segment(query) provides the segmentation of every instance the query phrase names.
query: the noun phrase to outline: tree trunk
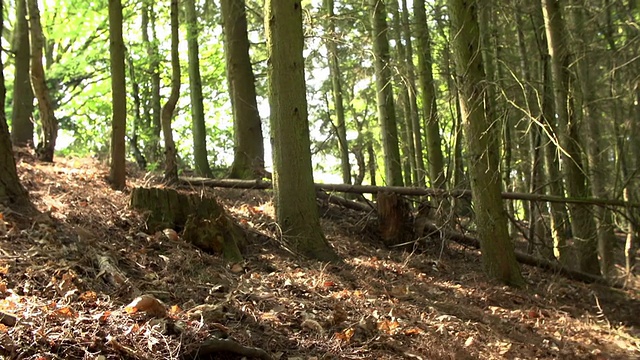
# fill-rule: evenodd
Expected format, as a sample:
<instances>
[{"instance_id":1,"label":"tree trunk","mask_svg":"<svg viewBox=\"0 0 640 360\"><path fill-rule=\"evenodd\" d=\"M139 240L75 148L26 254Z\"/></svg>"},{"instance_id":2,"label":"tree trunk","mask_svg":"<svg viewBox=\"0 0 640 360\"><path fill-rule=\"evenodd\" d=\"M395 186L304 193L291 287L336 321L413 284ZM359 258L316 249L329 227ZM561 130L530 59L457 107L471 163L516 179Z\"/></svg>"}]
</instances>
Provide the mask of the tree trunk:
<instances>
[{"instance_id":1,"label":"tree trunk","mask_svg":"<svg viewBox=\"0 0 640 360\"><path fill-rule=\"evenodd\" d=\"M42 128L42 140L38 143L37 150L39 159L46 162L53 162L58 125L55 115L52 101L46 81L42 62L44 41L44 37L41 25L37 0L28 0L28 6L31 40L31 80L34 93L38 100L39 111Z\"/></svg>"},{"instance_id":2,"label":"tree trunk","mask_svg":"<svg viewBox=\"0 0 640 360\"><path fill-rule=\"evenodd\" d=\"M188 70L190 86L191 111L192 119L193 145L195 168L197 174L201 176L213 177L209 166L207 149L206 148L206 130L203 105L202 82L200 74L200 66L198 36L199 32L198 27L198 18L196 8L195 0L186 0L184 2L186 17L187 40L188 46Z\"/></svg>"},{"instance_id":3,"label":"tree trunk","mask_svg":"<svg viewBox=\"0 0 640 360\"><path fill-rule=\"evenodd\" d=\"M27 192L21 185L17 174L15 160L13 154L10 136L6 120L5 108L3 105L0 109L0 203L10 206L16 206L20 208L29 207L30 203ZM6 93L3 62L0 56L0 104L5 104L6 97ZM3 2L0 2L0 29L4 28L4 15Z\"/></svg>"},{"instance_id":4,"label":"tree trunk","mask_svg":"<svg viewBox=\"0 0 640 360\"><path fill-rule=\"evenodd\" d=\"M560 146L557 140L557 133L555 120L555 110L553 90L553 80L551 74L551 64L546 35L543 31L539 36L539 49L541 60L542 84L542 91L541 118L544 129L541 141L542 143L545 175L546 189L547 194L554 196L564 196L564 190L558 157ZM571 260L569 254L567 240L567 230L570 226L568 213L565 204L554 203L550 205L550 228L553 241L553 254L563 265L570 265ZM536 3L535 12L532 18L535 28L544 28L544 24L541 5Z\"/></svg>"},{"instance_id":5,"label":"tree trunk","mask_svg":"<svg viewBox=\"0 0 640 360\"><path fill-rule=\"evenodd\" d=\"M600 86L596 83L596 78L592 73L594 67L591 60L592 54L589 47L592 38L588 35L596 36L585 25L583 4L573 2L571 16L575 33L579 35L574 43L576 51L578 77L582 106L580 107L587 130L585 138L587 145L587 156L589 168L589 178L591 182L591 192L594 197L610 197L605 185L614 179L607 179L607 174L611 173L611 169L607 169L608 153L604 150L607 145L604 141L601 123L605 120L601 115L595 104L596 98L595 90ZM607 278L611 277L614 264L613 253L613 247L616 241L612 212L605 207L598 207L595 211L595 217L598 239L598 252L602 274Z\"/></svg>"},{"instance_id":6,"label":"tree trunk","mask_svg":"<svg viewBox=\"0 0 640 360\"><path fill-rule=\"evenodd\" d=\"M140 93L140 86L136 77L136 73L133 59L130 54L127 57L127 61L129 69L129 74L132 84L132 97L134 107L133 114L133 120L131 136L129 138L129 145L138 166L141 170L145 171L147 166L146 158L140 149L138 141L138 132L143 123L142 112L142 101Z\"/></svg>"},{"instance_id":7,"label":"tree trunk","mask_svg":"<svg viewBox=\"0 0 640 360\"><path fill-rule=\"evenodd\" d=\"M327 24L328 40L326 40L326 45L329 56L329 65L330 75L332 82L332 92L336 118L336 122L335 126L340 155L342 180L344 184L351 184L351 166L349 158L349 147L347 142L345 116L344 103L342 91L342 75L338 60L338 49L337 40L338 36L336 33L335 25L334 0L325 0L325 7L328 15Z\"/></svg>"},{"instance_id":8,"label":"tree trunk","mask_svg":"<svg viewBox=\"0 0 640 360\"><path fill-rule=\"evenodd\" d=\"M160 157L160 149L161 117L160 77L160 58L155 27L156 20L154 6L154 0L143 0L142 19L142 35L143 43L146 47L147 53L151 86L150 93L151 123L149 124L150 134L150 138L147 143L147 153L151 162L158 162ZM151 29L151 37L149 37L149 29Z\"/></svg>"},{"instance_id":9,"label":"tree trunk","mask_svg":"<svg viewBox=\"0 0 640 360\"><path fill-rule=\"evenodd\" d=\"M553 80L555 111L558 124L558 134L562 151L562 164L566 182L567 193L571 197L587 197L589 193L586 180L586 173L582 163L582 155L580 151L580 143L577 131L577 119L573 116L572 101L569 86L571 75L569 69L571 61L568 51L568 45L565 39L567 32L559 2L558 0L542 0L543 11L549 51L551 55L551 71ZM586 206L573 204L569 206L572 233L578 250L578 266L581 271L594 274L600 274L597 252L597 238L595 222L590 208Z\"/></svg>"},{"instance_id":10,"label":"tree trunk","mask_svg":"<svg viewBox=\"0 0 640 360\"><path fill-rule=\"evenodd\" d=\"M281 230L284 243L293 251L308 257L326 261L337 261L337 256L324 237L320 226L318 210L316 203L311 159L310 144L303 57L304 39L302 23L302 9L298 0L267 0L265 4L265 24L269 57L268 68L268 79L274 171L274 183L276 218Z\"/></svg>"},{"instance_id":11,"label":"tree trunk","mask_svg":"<svg viewBox=\"0 0 640 360\"><path fill-rule=\"evenodd\" d=\"M378 118L380 125L381 136L382 140L385 169L385 179L387 184L393 186L403 186L403 178L399 148L397 126L393 92L391 84L392 79L390 66L389 43L387 37L387 30L386 13L384 0L370 0L374 43L373 52L375 57L374 62L376 77L376 87L378 110Z\"/></svg>"},{"instance_id":12,"label":"tree trunk","mask_svg":"<svg viewBox=\"0 0 640 360\"><path fill-rule=\"evenodd\" d=\"M406 0L402 0L402 35L406 43L406 55L405 59L407 76L407 82L410 110L410 118L413 138L409 140L413 142L416 170L416 175L414 181L416 186L425 186L425 167L423 153L423 149L420 120L420 115L417 102L416 70L413 62L414 56L412 38L412 34L409 17L409 11Z\"/></svg>"},{"instance_id":13,"label":"tree trunk","mask_svg":"<svg viewBox=\"0 0 640 360\"><path fill-rule=\"evenodd\" d=\"M33 102L34 96L30 78L30 50L29 27L27 17L26 0L16 0L16 14L15 27L13 37L12 50L15 54L14 67L15 69L14 82L11 133L11 138L14 145L19 146L32 146L34 134L33 111Z\"/></svg>"},{"instance_id":14,"label":"tree trunk","mask_svg":"<svg viewBox=\"0 0 640 360\"><path fill-rule=\"evenodd\" d=\"M122 34L123 18L121 0L109 0L109 18L111 73L112 107L113 111L112 117L111 150L110 178L111 186L115 189L124 189L126 185L125 146L126 124L126 87L125 64L125 48Z\"/></svg>"},{"instance_id":15,"label":"tree trunk","mask_svg":"<svg viewBox=\"0 0 640 360\"><path fill-rule=\"evenodd\" d=\"M435 84L432 70L433 60L432 62L430 38L424 0L415 0L414 5L414 10L416 25L415 30L416 38L418 42L418 68L423 117L425 120L425 129L427 141L427 155L429 167L429 176L432 187L446 189L446 179L444 167L444 159L442 151L442 143L440 135L440 128L437 114Z\"/></svg>"},{"instance_id":16,"label":"tree trunk","mask_svg":"<svg viewBox=\"0 0 640 360\"><path fill-rule=\"evenodd\" d=\"M172 119L174 111L180 95L181 78L181 74L179 58L179 35L178 0L171 0L170 7L171 29L171 65L172 69L171 90L169 97L162 109L161 116L162 127L165 145L165 162L164 181L170 184L176 183L178 179L177 158L176 149L172 131Z\"/></svg>"},{"instance_id":17,"label":"tree trunk","mask_svg":"<svg viewBox=\"0 0 640 360\"><path fill-rule=\"evenodd\" d=\"M235 143L233 164L231 170L230 177L243 179L262 178L264 174L264 147L261 121L257 106L255 80L249 53L250 44L248 38L245 0L222 0L221 4L224 23L225 45L225 51L229 91L233 109L234 123L234 135Z\"/></svg>"},{"instance_id":18,"label":"tree trunk","mask_svg":"<svg viewBox=\"0 0 640 360\"><path fill-rule=\"evenodd\" d=\"M398 105L402 108L401 112L402 116L398 118L398 127L404 126L404 131L400 131L401 137L403 166L404 170L404 184L408 186L413 185L418 181L418 173L416 159L415 155L416 151L413 140L414 136L413 122L412 119L413 115L410 100L408 78L408 68L406 60L406 49L402 37L402 27L397 0L389 2L389 11L392 18L391 29L391 37L395 44L394 60L395 66L394 76L396 88L398 89Z\"/></svg>"},{"instance_id":19,"label":"tree trunk","mask_svg":"<svg viewBox=\"0 0 640 360\"><path fill-rule=\"evenodd\" d=\"M481 57L478 51L479 28L475 1L448 0L452 24L452 34L456 34L453 41L457 72L461 79L459 86L461 108L470 163L471 188L475 195L473 199L478 233L481 239L482 258L487 274L491 277L510 285L521 286L524 282L517 262L515 258L513 246L509 237L505 212L501 198L501 183L499 173L499 147L497 129L493 124L495 119L487 118L483 103L486 107L486 81Z\"/></svg>"}]
</instances>

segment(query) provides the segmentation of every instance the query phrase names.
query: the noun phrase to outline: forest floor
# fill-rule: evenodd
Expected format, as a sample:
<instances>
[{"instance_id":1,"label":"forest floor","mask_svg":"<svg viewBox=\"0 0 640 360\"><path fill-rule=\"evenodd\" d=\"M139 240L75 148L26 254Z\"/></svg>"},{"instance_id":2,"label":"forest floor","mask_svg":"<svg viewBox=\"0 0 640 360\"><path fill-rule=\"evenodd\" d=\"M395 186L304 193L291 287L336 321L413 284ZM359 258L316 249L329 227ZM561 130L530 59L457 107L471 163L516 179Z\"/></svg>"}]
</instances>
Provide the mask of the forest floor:
<instances>
[{"instance_id":1,"label":"forest floor","mask_svg":"<svg viewBox=\"0 0 640 360\"><path fill-rule=\"evenodd\" d=\"M30 219L0 207L0 306L0 359L179 359L215 337L273 359L640 359L640 294L636 276L625 291L572 281L534 267L522 266L528 285L520 289L508 288L484 277L478 251L451 243L442 251L440 240L429 240L421 250L412 252L385 249L375 235L372 215L321 203L323 229L329 242L345 262L337 266L298 258L283 250L278 241L270 191L226 189L192 189L216 196L230 214L252 235L243 263L229 265L218 256L204 253L170 232L148 234L143 216L128 207L131 187L156 184L131 168L127 191L112 191L105 180L109 169L92 159L58 158L54 164L36 163L30 154L21 151L18 160L19 176L42 214ZM120 287L108 281L105 262L120 271ZM231 351L199 358L241 359Z\"/></svg>"}]
</instances>

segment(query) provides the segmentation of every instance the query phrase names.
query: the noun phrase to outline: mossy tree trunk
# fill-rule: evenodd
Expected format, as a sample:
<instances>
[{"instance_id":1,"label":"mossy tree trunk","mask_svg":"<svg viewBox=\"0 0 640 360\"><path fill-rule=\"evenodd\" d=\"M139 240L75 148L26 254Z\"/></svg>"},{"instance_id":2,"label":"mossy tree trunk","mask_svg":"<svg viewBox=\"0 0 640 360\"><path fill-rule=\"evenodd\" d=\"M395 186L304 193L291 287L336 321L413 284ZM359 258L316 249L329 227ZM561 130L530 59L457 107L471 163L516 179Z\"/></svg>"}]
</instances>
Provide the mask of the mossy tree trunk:
<instances>
[{"instance_id":1,"label":"mossy tree trunk","mask_svg":"<svg viewBox=\"0 0 640 360\"><path fill-rule=\"evenodd\" d=\"M173 189L167 188L163 189L155 188L134 188L131 197L131 206L136 209L150 212L147 221L147 226L151 232L159 231L169 228L184 229L183 237L185 241L189 242L207 252L221 254L229 261L242 261L241 251L246 247L247 239L244 230L227 215L223 207L212 197L181 193Z\"/></svg>"},{"instance_id":2,"label":"mossy tree trunk","mask_svg":"<svg viewBox=\"0 0 640 360\"><path fill-rule=\"evenodd\" d=\"M486 104L486 82L479 45L479 37L478 16L475 1L448 0L449 10L452 22L452 33L457 35L453 39L455 61L460 81L458 86L469 161L471 188L474 195L473 200L479 236L481 240L482 257L486 273L491 277L510 285L520 286L524 283L507 228L507 219L501 197L501 181L499 169L499 144L498 129L494 124L494 119L487 118L485 108Z\"/></svg>"},{"instance_id":3,"label":"mossy tree trunk","mask_svg":"<svg viewBox=\"0 0 640 360\"><path fill-rule=\"evenodd\" d=\"M551 58L551 71L553 82L555 111L557 122L558 137L562 150L562 167L568 196L574 198L582 198L590 196L585 169L582 162L581 145L578 133L578 126L573 107L574 98L570 91L571 74L569 68L571 61L569 54L569 45L566 40L567 30L561 6L558 0L541 0L549 51ZM578 252L578 266L580 271L593 274L600 274L597 246L597 231L593 215L590 207L578 204L568 204L571 220L571 229Z\"/></svg>"}]
</instances>

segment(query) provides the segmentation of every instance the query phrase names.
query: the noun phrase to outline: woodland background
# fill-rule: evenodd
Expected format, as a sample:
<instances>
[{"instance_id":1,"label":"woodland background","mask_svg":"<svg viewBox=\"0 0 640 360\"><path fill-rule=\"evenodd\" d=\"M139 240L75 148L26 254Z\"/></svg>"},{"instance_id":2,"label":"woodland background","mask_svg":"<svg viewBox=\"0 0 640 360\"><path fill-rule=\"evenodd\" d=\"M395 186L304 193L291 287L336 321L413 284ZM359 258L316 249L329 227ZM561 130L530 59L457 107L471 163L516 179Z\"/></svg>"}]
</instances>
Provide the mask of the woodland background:
<instances>
[{"instance_id":1,"label":"woodland background","mask_svg":"<svg viewBox=\"0 0 640 360\"><path fill-rule=\"evenodd\" d=\"M248 202L252 227L226 213L237 204L220 207L225 242L232 228L254 233L258 218L269 217L276 226L261 234L291 253L331 263L335 272L350 259L322 218L336 205L370 213L362 219L383 248L425 252L433 238L440 241L440 262L445 249L480 255L488 279L521 288L531 285L531 275L518 261L590 283L625 289L630 292L607 299L608 305L624 303L634 309L635 263L637 256L640 94L640 10L636 1L441 1L232 1L104 2L16 0L3 2L2 52L7 128L3 121L0 193L8 219L2 229L4 240L26 236L26 227L20 205L34 205L42 210L48 196L39 190L53 175L41 167L68 157L94 157L109 164L106 180L114 190L130 191L134 208L139 190L153 183L157 188L225 184L178 175L246 180L226 183L253 188L273 187L273 210L261 208L262 198L221 192L215 196ZM302 320L300 326L322 333L327 326L336 331L331 339L349 343L357 327L337 326L350 316L334 308L332 321L310 323ZM375 315L371 325L358 323L368 338L375 329L392 336L399 321ZM64 222L70 209L49 205L45 215ZM162 183L139 182L140 171L158 174L163 169ZM240 238L232 239L250 263L257 260ZM409 287L393 288L392 297L403 300ZM406 327L402 336L421 335L425 329ZM570 350L599 356L601 352L573 345ZM132 228L143 228L136 218L126 216ZM113 348L135 358L135 352L109 344ZM636 338L618 334L628 347ZM313 185L317 182L339 182L345 186ZM39 196L28 198L20 183ZM461 249L447 244L450 239L464 244ZM233 265L230 273L251 272ZM31 227L44 221L33 214ZM94 238L81 231L78 240ZM98 257L100 267L112 262ZM619 350L608 349L613 356L621 356ZM462 348L474 343L471 335ZM17 158L17 174L11 144ZM323 284L331 289L334 279Z\"/></svg>"}]
</instances>

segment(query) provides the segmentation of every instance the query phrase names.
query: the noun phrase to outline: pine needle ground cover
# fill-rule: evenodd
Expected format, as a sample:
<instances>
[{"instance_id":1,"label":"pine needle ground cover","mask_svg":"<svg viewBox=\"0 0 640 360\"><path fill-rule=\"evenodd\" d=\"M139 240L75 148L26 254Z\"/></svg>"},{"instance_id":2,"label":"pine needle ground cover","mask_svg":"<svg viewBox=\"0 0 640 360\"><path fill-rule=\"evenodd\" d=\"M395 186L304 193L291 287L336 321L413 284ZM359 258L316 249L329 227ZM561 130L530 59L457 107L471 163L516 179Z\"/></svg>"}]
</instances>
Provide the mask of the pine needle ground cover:
<instances>
[{"instance_id":1,"label":"pine needle ground cover","mask_svg":"<svg viewBox=\"0 0 640 360\"><path fill-rule=\"evenodd\" d=\"M258 358L291 359L625 359L640 358L640 303L637 281L634 277L626 291L571 281L526 265L522 269L528 284L524 289L511 289L485 279L477 250L450 243L442 253L439 239L419 251L409 252L385 249L376 237L367 214L320 202L323 231L345 263L336 266L297 258L282 249L269 191L257 190L219 189L188 189L214 195L251 236L243 262L230 264L183 241L179 231L146 232L145 217L129 208L129 191L112 191L105 180L109 169L89 158L59 158L55 164L40 164L24 152L18 162L19 175L42 214L32 219L0 208L0 356L9 359L167 359L196 358L210 339L228 340ZM128 187L157 185L130 167ZM209 358L242 358L233 346L208 353Z\"/></svg>"}]
</instances>

